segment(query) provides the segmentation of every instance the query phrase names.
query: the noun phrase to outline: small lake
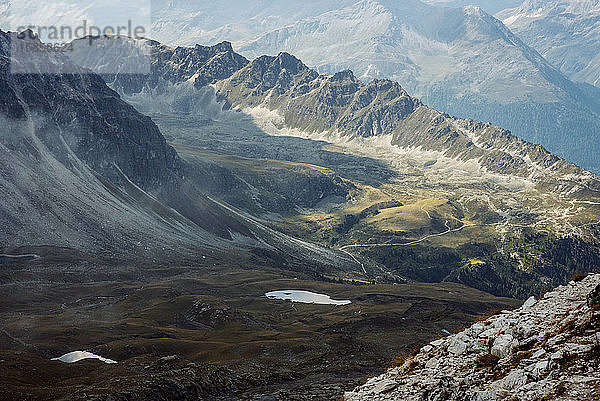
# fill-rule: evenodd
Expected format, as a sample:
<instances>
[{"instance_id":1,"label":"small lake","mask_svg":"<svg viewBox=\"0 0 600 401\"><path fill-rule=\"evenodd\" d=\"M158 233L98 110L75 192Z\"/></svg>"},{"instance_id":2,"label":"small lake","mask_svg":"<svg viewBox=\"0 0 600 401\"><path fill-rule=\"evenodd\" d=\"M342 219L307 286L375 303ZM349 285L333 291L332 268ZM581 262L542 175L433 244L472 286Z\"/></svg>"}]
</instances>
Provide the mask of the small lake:
<instances>
[{"instance_id":1,"label":"small lake","mask_svg":"<svg viewBox=\"0 0 600 401\"><path fill-rule=\"evenodd\" d=\"M293 302L324 305L347 305L352 302L349 300L333 300L329 295L314 293L309 291L297 290L282 290L278 291L274 291L266 293L265 296L270 299L287 300Z\"/></svg>"},{"instance_id":2,"label":"small lake","mask_svg":"<svg viewBox=\"0 0 600 401\"><path fill-rule=\"evenodd\" d=\"M96 359L108 364L116 364L117 362L113 360L101 357L92 353L85 351L74 351L69 353L68 353L56 358L52 358L51 360L57 360L66 363L74 363L86 359Z\"/></svg>"}]
</instances>

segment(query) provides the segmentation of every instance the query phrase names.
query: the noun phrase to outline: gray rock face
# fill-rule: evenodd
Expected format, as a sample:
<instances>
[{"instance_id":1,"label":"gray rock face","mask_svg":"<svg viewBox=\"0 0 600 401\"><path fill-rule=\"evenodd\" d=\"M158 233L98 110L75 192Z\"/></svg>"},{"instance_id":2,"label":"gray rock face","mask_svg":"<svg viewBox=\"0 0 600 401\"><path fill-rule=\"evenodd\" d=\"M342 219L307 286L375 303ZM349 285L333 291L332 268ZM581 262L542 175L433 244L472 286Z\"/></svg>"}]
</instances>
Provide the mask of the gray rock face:
<instances>
[{"instance_id":1,"label":"gray rock face","mask_svg":"<svg viewBox=\"0 0 600 401\"><path fill-rule=\"evenodd\" d=\"M512 335L508 334L502 334L495 338L491 349L490 353L500 358L504 358L510 354L514 346L514 339Z\"/></svg>"},{"instance_id":2,"label":"gray rock face","mask_svg":"<svg viewBox=\"0 0 600 401\"><path fill-rule=\"evenodd\" d=\"M457 338L452 340L448 347L448 351L453 354L456 355L461 355L465 353L467 349L467 344L461 340Z\"/></svg>"},{"instance_id":3,"label":"gray rock face","mask_svg":"<svg viewBox=\"0 0 600 401\"><path fill-rule=\"evenodd\" d=\"M121 100L118 94L108 88L99 76L73 66L78 73L66 75L44 74L10 74L10 63L28 63L41 66L53 63L70 63L62 53L30 53L13 55L24 58L10 61L7 57L11 54L11 40L22 42L38 42L26 35L21 40L0 31L0 88L0 108L4 115L23 121L28 118L33 119L35 134L62 162L69 163L63 152L61 140L67 144L77 157L87 163L97 172L115 182L121 182L124 175L136 185L149 190L174 182L181 174L182 165L174 150L168 145L156 126L150 119L138 113L133 107Z\"/></svg>"},{"instance_id":4,"label":"gray rock face","mask_svg":"<svg viewBox=\"0 0 600 401\"><path fill-rule=\"evenodd\" d=\"M587 277L580 282L560 287L532 305L532 301L517 310L500 314L475 325L461 333L432 343L400 367L392 369L380 377L369 380L365 385L345 394L345 401L398 400L498 400L512 399L522 401L541 399L579 400L592 399L600 393L600 372L598 368L598 342L595 334L600 330L600 322L598 308L594 306L600 291L600 274L594 274ZM511 336L508 332L523 333L522 326L536 325L537 329L534 339L517 334ZM458 343L467 342L467 352L455 353ZM375 391L383 386L392 389L382 397ZM474 326L484 326L488 335L474 335L480 328ZM490 350L496 358L489 357Z\"/></svg>"},{"instance_id":5,"label":"gray rock face","mask_svg":"<svg viewBox=\"0 0 600 401\"><path fill-rule=\"evenodd\" d=\"M0 31L0 120L2 124L0 131L0 187L5 196L0 204L0 243L4 246L42 245L67 247L104 258L153 260L159 253L163 259L188 258L193 248L228 248L226 241L211 233L221 234L237 225L220 212L198 193L194 199L187 195L184 183L184 163L167 143L155 124L122 100L116 92L108 88L101 77L74 65L60 52L11 52L11 44L38 43L36 39L26 35L7 34ZM24 63L40 73L13 74L10 63ZM55 65L68 66L71 74L46 73ZM196 213L206 212L198 219L181 205L187 202L188 208L193 204Z\"/></svg>"}]
</instances>

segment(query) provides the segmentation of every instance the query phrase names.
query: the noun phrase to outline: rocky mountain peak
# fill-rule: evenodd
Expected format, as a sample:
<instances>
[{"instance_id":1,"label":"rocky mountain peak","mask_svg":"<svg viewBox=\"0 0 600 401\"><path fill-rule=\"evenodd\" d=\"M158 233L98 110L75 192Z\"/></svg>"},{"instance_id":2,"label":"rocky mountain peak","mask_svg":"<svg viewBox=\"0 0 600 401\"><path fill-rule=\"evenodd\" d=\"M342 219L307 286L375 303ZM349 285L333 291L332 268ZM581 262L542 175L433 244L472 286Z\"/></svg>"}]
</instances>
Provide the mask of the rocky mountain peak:
<instances>
[{"instance_id":1,"label":"rocky mountain peak","mask_svg":"<svg viewBox=\"0 0 600 401\"><path fill-rule=\"evenodd\" d=\"M286 52L282 52L275 58L274 62L283 69L286 69L290 74L295 75L302 71L306 70L308 67L302 63L299 59L292 55Z\"/></svg>"},{"instance_id":2,"label":"rocky mountain peak","mask_svg":"<svg viewBox=\"0 0 600 401\"><path fill-rule=\"evenodd\" d=\"M520 140L509 132L493 125L452 118L423 105L419 99L411 97L397 82L383 79L365 84L358 80L351 71L345 70L332 75L322 74L307 68L294 56L287 56L288 64L291 60L300 69L284 68L284 52L277 57L261 56L227 79L216 83L218 95L224 97L232 106L252 113L255 107L277 110L288 127L319 135L331 133L349 138L356 137L390 136L392 145L406 149L415 148L442 153L447 156L464 160L472 160L489 171L520 176L537 181L548 181L556 187L556 178L572 188L571 176L588 183L590 177L582 170L551 154L542 147Z\"/></svg>"},{"instance_id":3,"label":"rocky mountain peak","mask_svg":"<svg viewBox=\"0 0 600 401\"><path fill-rule=\"evenodd\" d=\"M468 15L472 15L480 17L484 17L488 15L487 14L480 6L473 5L469 5L464 7L465 14Z\"/></svg>"},{"instance_id":4,"label":"rocky mountain peak","mask_svg":"<svg viewBox=\"0 0 600 401\"><path fill-rule=\"evenodd\" d=\"M342 82L347 81L354 82L358 82L354 74L351 70L346 70L335 73L330 79L331 82Z\"/></svg>"},{"instance_id":5,"label":"rocky mountain peak","mask_svg":"<svg viewBox=\"0 0 600 401\"><path fill-rule=\"evenodd\" d=\"M207 49L208 49L214 53L221 52L232 53L234 52L233 47L231 42L227 41L223 41L223 42L208 47L197 44L195 45L196 49L200 48Z\"/></svg>"},{"instance_id":6,"label":"rocky mountain peak","mask_svg":"<svg viewBox=\"0 0 600 401\"><path fill-rule=\"evenodd\" d=\"M473 325L461 332L428 344L401 365L390 370L381 376L370 379L366 384L345 395L345 401L398 400L523 400L546 399L574 400L593 399L600 389L600 274L592 274L577 282L571 281L568 285L560 287L538 299L531 297L517 310L505 311Z\"/></svg>"}]
</instances>

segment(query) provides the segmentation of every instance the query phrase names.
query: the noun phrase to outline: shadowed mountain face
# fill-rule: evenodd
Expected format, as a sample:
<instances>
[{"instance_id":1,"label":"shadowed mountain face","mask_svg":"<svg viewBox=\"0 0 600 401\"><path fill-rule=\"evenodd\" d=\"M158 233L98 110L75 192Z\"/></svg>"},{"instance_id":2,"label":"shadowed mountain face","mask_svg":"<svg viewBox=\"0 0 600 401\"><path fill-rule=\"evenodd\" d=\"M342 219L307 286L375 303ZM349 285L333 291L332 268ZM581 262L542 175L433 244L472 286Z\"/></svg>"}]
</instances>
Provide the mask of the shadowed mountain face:
<instances>
[{"instance_id":1,"label":"shadowed mountain face","mask_svg":"<svg viewBox=\"0 0 600 401\"><path fill-rule=\"evenodd\" d=\"M73 66L78 73L64 75L44 74L11 74L9 62L29 63L33 66L69 62L59 54L31 52L19 59L8 59L12 40L29 41L0 31L0 79L3 128L1 138L2 188L5 195L0 214L3 228L1 232L3 246L48 245L71 247L87 252L109 256L113 253L145 254L147 248L154 248L149 254L157 251L162 231L180 224L178 234L165 241L172 253L175 243L185 243L184 236L194 231L194 225L156 201L149 193L158 194L163 188L174 191L183 174L181 161L172 148L168 146L154 123L121 100L117 94L108 88L99 76ZM156 221L155 213L173 221ZM205 242L211 237L202 229Z\"/></svg>"},{"instance_id":2,"label":"shadowed mountain face","mask_svg":"<svg viewBox=\"0 0 600 401\"><path fill-rule=\"evenodd\" d=\"M78 73L65 75L47 74L10 74L11 36L2 32L0 36L0 76L2 88L0 102L3 114L17 122L29 123L33 134L58 158L68 164L70 159L63 149L68 146L76 157L84 161L100 174L117 183L127 179L144 189L151 190L161 186L174 183L182 174L182 165L174 150L168 146L155 124L148 118L136 112L134 108L123 102L115 92L108 88L99 76L73 66ZM28 52L22 59L11 61L38 65L69 62L64 57ZM22 42L35 41L23 37Z\"/></svg>"}]
</instances>

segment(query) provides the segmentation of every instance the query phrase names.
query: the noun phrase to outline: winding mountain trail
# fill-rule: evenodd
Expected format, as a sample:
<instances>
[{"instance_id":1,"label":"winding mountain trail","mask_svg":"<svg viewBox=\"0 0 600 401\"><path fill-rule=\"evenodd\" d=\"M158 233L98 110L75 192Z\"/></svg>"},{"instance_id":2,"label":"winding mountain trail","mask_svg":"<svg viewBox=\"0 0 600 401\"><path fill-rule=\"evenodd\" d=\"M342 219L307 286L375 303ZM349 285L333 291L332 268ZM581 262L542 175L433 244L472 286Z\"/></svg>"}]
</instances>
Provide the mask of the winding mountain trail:
<instances>
[{"instance_id":1,"label":"winding mountain trail","mask_svg":"<svg viewBox=\"0 0 600 401\"><path fill-rule=\"evenodd\" d=\"M345 252L345 249L352 248L380 247L405 246L416 245L414 244L420 243L430 238L436 237L440 237L454 232L458 232L462 230L467 227L475 226L478 224L467 224L463 223L461 227L455 229L451 229L448 225L448 220L446 220L445 224L448 229L447 231L441 233L433 234L428 235L416 240L406 243L398 244L400 243L385 243L363 244L353 244L344 246L339 248L339 250Z\"/></svg>"}]
</instances>

